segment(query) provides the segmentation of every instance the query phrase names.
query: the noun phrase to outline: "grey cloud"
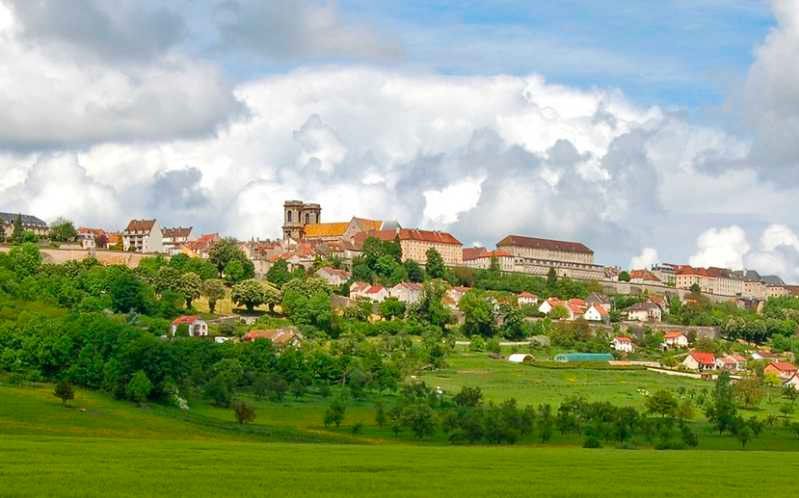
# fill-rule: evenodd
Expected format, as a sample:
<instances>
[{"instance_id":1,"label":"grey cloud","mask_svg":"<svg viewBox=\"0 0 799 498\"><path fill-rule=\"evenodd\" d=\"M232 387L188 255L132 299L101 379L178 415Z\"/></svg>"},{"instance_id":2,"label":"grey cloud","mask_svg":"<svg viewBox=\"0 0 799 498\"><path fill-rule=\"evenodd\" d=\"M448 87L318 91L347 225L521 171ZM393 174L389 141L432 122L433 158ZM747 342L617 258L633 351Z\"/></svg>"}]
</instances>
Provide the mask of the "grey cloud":
<instances>
[{"instance_id":1,"label":"grey cloud","mask_svg":"<svg viewBox=\"0 0 799 498\"><path fill-rule=\"evenodd\" d=\"M61 44L80 50L82 54L88 53L110 60L147 60L158 56L180 42L187 34L187 27L182 17L171 9L160 6L150 5L145 1L136 2L88 0L3 0L11 6L22 28L22 37L26 42L34 44Z\"/></svg>"},{"instance_id":2,"label":"grey cloud","mask_svg":"<svg viewBox=\"0 0 799 498\"><path fill-rule=\"evenodd\" d=\"M164 209L188 211L209 207L211 202L208 192L201 187L202 173L198 168L190 167L186 169L159 172L147 190L149 197L148 207L152 209Z\"/></svg>"},{"instance_id":3,"label":"grey cloud","mask_svg":"<svg viewBox=\"0 0 799 498\"><path fill-rule=\"evenodd\" d=\"M224 47L240 49L271 60L308 59L331 58L335 59L376 60L394 59L402 54L397 42L377 33L374 29L342 18L334 3L322 3L294 0L273 0L269 1L247 0L227 0L217 3L215 11L215 21Z\"/></svg>"}]
</instances>

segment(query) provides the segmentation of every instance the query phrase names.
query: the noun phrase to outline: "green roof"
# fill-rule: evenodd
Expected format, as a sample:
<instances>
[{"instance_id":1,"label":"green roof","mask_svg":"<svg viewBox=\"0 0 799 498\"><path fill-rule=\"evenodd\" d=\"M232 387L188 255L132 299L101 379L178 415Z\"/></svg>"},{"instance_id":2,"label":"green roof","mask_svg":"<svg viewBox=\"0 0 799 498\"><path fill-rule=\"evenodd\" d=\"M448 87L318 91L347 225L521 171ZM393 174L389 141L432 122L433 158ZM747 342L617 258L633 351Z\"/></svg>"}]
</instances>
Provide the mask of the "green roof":
<instances>
[{"instance_id":1,"label":"green roof","mask_svg":"<svg viewBox=\"0 0 799 498\"><path fill-rule=\"evenodd\" d=\"M609 353L563 353L555 356L553 360L561 362L571 362L594 361L608 361L613 360L613 355Z\"/></svg>"}]
</instances>

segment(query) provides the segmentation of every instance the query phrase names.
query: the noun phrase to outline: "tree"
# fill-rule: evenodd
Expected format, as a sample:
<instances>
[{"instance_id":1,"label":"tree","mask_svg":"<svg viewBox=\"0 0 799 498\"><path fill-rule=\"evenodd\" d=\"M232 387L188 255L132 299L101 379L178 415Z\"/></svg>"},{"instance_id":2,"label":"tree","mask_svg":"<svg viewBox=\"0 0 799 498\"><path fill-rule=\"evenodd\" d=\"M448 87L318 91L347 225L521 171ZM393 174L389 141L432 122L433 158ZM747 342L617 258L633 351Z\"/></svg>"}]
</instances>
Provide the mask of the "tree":
<instances>
[{"instance_id":1,"label":"tree","mask_svg":"<svg viewBox=\"0 0 799 498\"><path fill-rule=\"evenodd\" d=\"M141 275L144 271L145 279L150 280L147 276L154 271L155 275L152 279L152 284L155 291L158 295L162 295L165 291L171 291L180 292L180 279L181 275L178 269L168 266L159 266L156 271L152 266L149 272L144 266L140 264L137 273ZM151 259L157 261L155 258L143 258L143 262ZM156 262L156 266L160 264Z\"/></svg>"},{"instance_id":2,"label":"tree","mask_svg":"<svg viewBox=\"0 0 799 498\"><path fill-rule=\"evenodd\" d=\"M253 279L249 279L235 285L232 287L231 297L234 303L238 305L244 305L249 312L253 312L254 308L264 303L264 289L260 282Z\"/></svg>"},{"instance_id":3,"label":"tree","mask_svg":"<svg viewBox=\"0 0 799 498\"><path fill-rule=\"evenodd\" d=\"M327 427L334 423L338 429L343 421L346 409L344 402L340 399L336 398L331 403L326 410L324 416L324 425Z\"/></svg>"},{"instance_id":4,"label":"tree","mask_svg":"<svg viewBox=\"0 0 799 498\"><path fill-rule=\"evenodd\" d=\"M62 400L62 404L66 406L70 400L74 399L74 391L72 386L70 382L64 379L60 379L56 384L54 390L54 395L58 398Z\"/></svg>"},{"instance_id":5,"label":"tree","mask_svg":"<svg viewBox=\"0 0 799 498\"><path fill-rule=\"evenodd\" d=\"M719 432L721 434L726 431L731 431L735 425L737 413L737 409L735 405L734 392L731 381L729 372L724 371L717 377L715 388L712 395L712 399L706 406L705 413L708 419Z\"/></svg>"},{"instance_id":6,"label":"tree","mask_svg":"<svg viewBox=\"0 0 799 498\"><path fill-rule=\"evenodd\" d=\"M132 273L126 270L122 270L111 278L109 287L112 305L113 310L120 313L127 313L132 310L137 311L143 311L145 307L144 291L144 287L141 281Z\"/></svg>"},{"instance_id":7,"label":"tree","mask_svg":"<svg viewBox=\"0 0 799 498\"><path fill-rule=\"evenodd\" d=\"M671 417L675 416L678 407L678 403L672 392L669 390L659 390L647 398L645 402L646 409L650 413L660 415L663 417Z\"/></svg>"},{"instance_id":8,"label":"tree","mask_svg":"<svg viewBox=\"0 0 799 498\"><path fill-rule=\"evenodd\" d=\"M238 259L242 257L247 258L246 257L233 239L227 238L216 241L209 251L209 261L215 265L220 276L222 276L226 266L231 260Z\"/></svg>"},{"instance_id":9,"label":"tree","mask_svg":"<svg viewBox=\"0 0 799 498\"><path fill-rule=\"evenodd\" d=\"M412 282L424 282L424 269L415 260L407 259L403 264L408 280Z\"/></svg>"},{"instance_id":10,"label":"tree","mask_svg":"<svg viewBox=\"0 0 799 498\"><path fill-rule=\"evenodd\" d=\"M18 214L14 221L13 230L11 241L14 244L19 244L25 241L25 231L23 226L21 214Z\"/></svg>"},{"instance_id":11,"label":"tree","mask_svg":"<svg viewBox=\"0 0 799 498\"><path fill-rule=\"evenodd\" d=\"M225 297L226 292L223 280L214 278L213 279L209 279L204 282L203 281L202 292L207 298L209 307L211 314L215 313L217 301Z\"/></svg>"},{"instance_id":12,"label":"tree","mask_svg":"<svg viewBox=\"0 0 799 498\"><path fill-rule=\"evenodd\" d=\"M34 275L40 269L42 262L42 257L39 249L37 245L29 242L25 242L20 245L15 245L9 252L8 258L10 268L16 273L18 280L22 280L26 277Z\"/></svg>"},{"instance_id":13,"label":"tree","mask_svg":"<svg viewBox=\"0 0 799 498\"><path fill-rule=\"evenodd\" d=\"M384 405L382 401L377 401L376 406L375 421L379 428L383 428L387 421Z\"/></svg>"},{"instance_id":14,"label":"tree","mask_svg":"<svg viewBox=\"0 0 799 498\"><path fill-rule=\"evenodd\" d=\"M224 277L226 281L230 284L234 284L240 282L246 278L246 272L244 266L241 261L237 259L233 259L226 264L224 268Z\"/></svg>"},{"instance_id":15,"label":"tree","mask_svg":"<svg viewBox=\"0 0 799 498\"><path fill-rule=\"evenodd\" d=\"M754 408L760 404L764 396L764 390L761 381L756 377L752 376L739 380L734 386L734 391L737 398L748 408Z\"/></svg>"},{"instance_id":16,"label":"tree","mask_svg":"<svg viewBox=\"0 0 799 498\"><path fill-rule=\"evenodd\" d=\"M75 240L77 236L77 232L72 221L59 217L50 226L49 237L52 241L61 242L70 242Z\"/></svg>"},{"instance_id":17,"label":"tree","mask_svg":"<svg viewBox=\"0 0 799 498\"><path fill-rule=\"evenodd\" d=\"M622 282L629 282L631 278L630 273L625 270L620 272L618 276L618 280Z\"/></svg>"},{"instance_id":18,"label":"tree","mask_svg":"<svg viewBox=\"0 0 799 498\"><path fill-rule=\"evenodd\" d=\"M252 422L256 419L256 412L254 406L249 404L244 401L238 400L233 403L232 408L234 412L235 417L239 424L244 424Z\"/></svg>"},{"instance_id":19,"label":"tree","mask_svg":"<svg viewBox=\"0 0 799 498\"><path fill-rule=\"evenodd\" d=\"M701 288L699 284L697 283L693 283L690 287L689 289L692 293L699 294L701 293Z\"/></svg>"},{"instance_id":20,"label":"tree","mask_svg":"<svg viewBox=\"0 0 799 498\"><path fill-rule=\"evenodd\" d=\"M547 274L547 286L550 290L555 289L556 285L557 287L558 278L556 270L554 268L550 268Z\"/></svg>"},{"instance_id":21,"label":"tree","mask_svg":"<svg viewBox=\"0 0 799 498\"><path fill-rule=\"evenodd\" d=\"M493 305L489 300L484 298L476 290L469 290L459 301L458 306L464 315L463 331L467 336L478 335L485 337L490 337L494 335L495 331L495 323L496 319Z\"/></svg>"},{"instance_id":22,"label":"tree","mask_svg":"<svg viewBox=\"0 0 799 498\"><path fill-rule=\"evenodd\" d=\"M406 304L395 297L389 297L380 303L380 313L386 320L392 320L395 318L403 318L406 308Z\"/></svg>"},{"instance_id":23,"label":"tree","mask_svg":"<svg viewBox=\"0 0 799 498\"><path fill-rule=\"evenodd\" d=\"M426 262L425 266L426 272L431 278L444 278L446 274L446 268L442 256L435 248L431 247L426 252Z\"/></svg>"},{"instance_id":24,"label":"tree","mask_svg":"<svg viewBox=\"0 0 799 498\"><path fill-rule=\"evenodd\" d=\"M140 370L135 372L131 379L128 383L126 389L126 393L129 399L136 402L140 406L146 401L153 387L152 383L144 371Z\"/></svg>"},{"instance_id":25,"label":"tree","mask_svg":"<svg viewBox=\"0 0 799 498\"><path fill-rule=\"evenodd\" d=\"M287 261L283 259L278 259L269 269L266 275L266 280L279 287L280 287L291 279L291 275L289 271Z\"/></svg>"},{"instance_id":26,"label":"tree","mask_svg":"<svg viewBox=\"0 0 799 498\"><path fill-rule=\"evenodd\" d=\"M428 437L433 435L435 431L435 422L432 408L425 402L417 402L409 405L403 410L402 419L403 425L409 427L417 439Z\"/></svg>"},{"instance_id":27,"label":"tree","mask_svg":"<svg viewBox=\"0 0 799 498\"><path fill-rule=\"evenodd\" d=\"M192 301L200 297L203 283L199 276L195 273L191 272L187 272L180 276L178 283L179 292L183 295L186 304L186 308L190 309L192 305Z\"/></svg>"}]
</instances>

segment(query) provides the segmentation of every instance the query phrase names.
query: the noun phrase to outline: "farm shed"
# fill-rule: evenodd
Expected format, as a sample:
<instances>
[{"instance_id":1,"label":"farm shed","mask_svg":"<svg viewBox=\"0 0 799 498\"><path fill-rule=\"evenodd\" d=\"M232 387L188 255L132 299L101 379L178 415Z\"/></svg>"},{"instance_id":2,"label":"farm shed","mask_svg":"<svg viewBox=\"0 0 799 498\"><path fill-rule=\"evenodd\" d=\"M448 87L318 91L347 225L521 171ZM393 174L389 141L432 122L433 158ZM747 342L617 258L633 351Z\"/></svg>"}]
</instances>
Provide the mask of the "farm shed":
<instances>
[{"instance_id":1,"label":"farm shed","mask_svg":"<svg viewBox=\"0 0 799 498\"><path fill-rule=\"evenodd\" d=\"M563 353L555 356L553 360L560 362L605 362L613 360L613 355L608 353Z\"/></svg>"},{"instance_id":2,"label":"farm shed","mask_svg":"<svg viewBox=\"0 0 799 498\"><path fill-rule=\"evenodd\" d=\"M519 363L532 362L535 358L530 354L520 353L516 353L508 356L508 362Z\"/></svg>"}]
</instances>

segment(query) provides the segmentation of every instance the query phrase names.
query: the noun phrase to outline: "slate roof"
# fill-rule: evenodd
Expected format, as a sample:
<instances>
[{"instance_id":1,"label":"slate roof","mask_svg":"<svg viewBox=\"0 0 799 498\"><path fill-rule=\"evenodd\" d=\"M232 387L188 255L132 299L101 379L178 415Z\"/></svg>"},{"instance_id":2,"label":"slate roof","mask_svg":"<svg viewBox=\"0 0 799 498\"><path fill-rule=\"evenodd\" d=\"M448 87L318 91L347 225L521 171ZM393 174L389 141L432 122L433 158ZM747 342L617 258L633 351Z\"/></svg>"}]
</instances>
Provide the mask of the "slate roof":
<instances>
[{"instance_id":1,"label":"slate roof","mask_svg":"<svg viewBox=\"0 0 799 498\"><path fill-rule=\"evenodd\" d=\"M23 226L35 226L43 228L47 228L47 223L35 216L25 214L21 214L21 219ZM9 224L13 224L16 220L19 214L15 213L10 213L0 212L0 219L4 223Z\"/></svg>"},{"instance_id":2,"label":"slate roof","mask_svg":"<svg viewBox=\"0 0 799 498\"><path fill-rule=\"evenodd\" d=\"M593 251L583 244L578 242L561 241L546 239L514 235L508 235L495 245L499 247L515 246L536 249L542 249L566 252L589 254L593 254Z\"/></svg>"}]
</instances>

